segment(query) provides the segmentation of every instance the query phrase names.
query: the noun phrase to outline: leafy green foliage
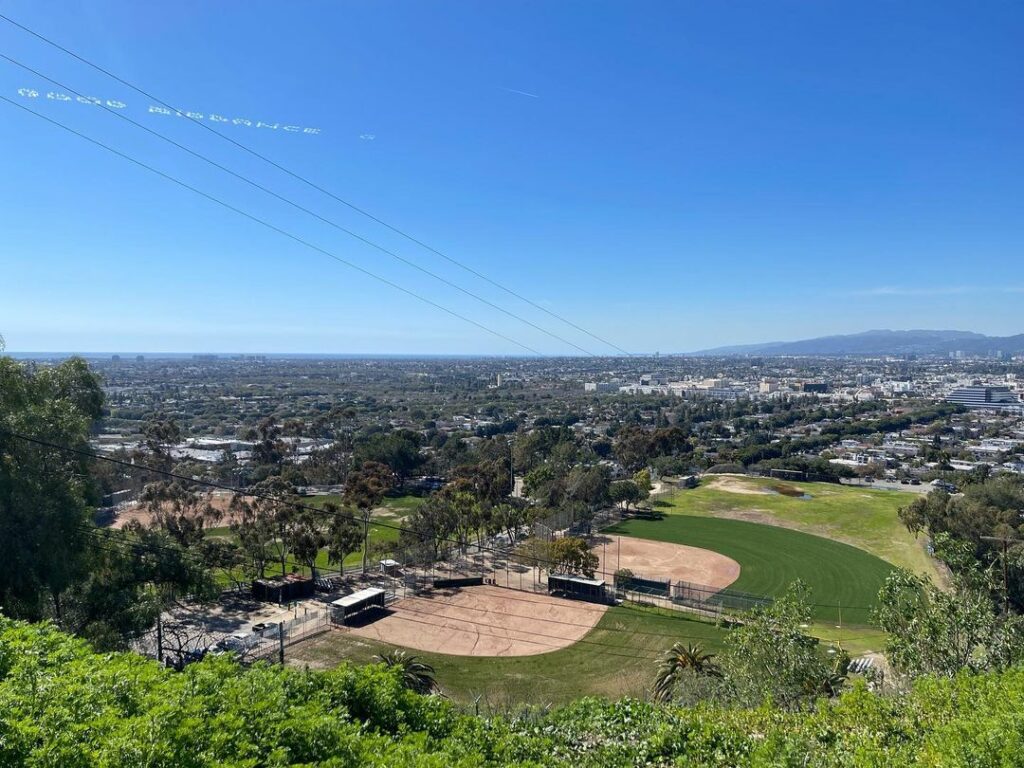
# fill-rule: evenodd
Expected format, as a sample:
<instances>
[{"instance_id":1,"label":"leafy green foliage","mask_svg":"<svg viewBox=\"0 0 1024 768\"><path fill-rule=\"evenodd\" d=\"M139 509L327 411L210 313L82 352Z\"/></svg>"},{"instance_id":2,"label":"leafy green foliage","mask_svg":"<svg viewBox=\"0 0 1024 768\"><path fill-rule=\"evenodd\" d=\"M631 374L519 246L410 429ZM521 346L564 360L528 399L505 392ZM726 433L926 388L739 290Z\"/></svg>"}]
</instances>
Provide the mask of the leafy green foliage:
<instances>
[{"instance_id":1,"label":"leafy green foliage","mask_svg":"<svg viewBox=\"0 0 1024 768\"><path fill-rule=\"evenodd\" d=\"M1003 668L1024 659L1024 619L1017 614L1001 615L992 599L992 573L962 570L955 573L951 590L939 590L932 582L898 569L888 577L880 594L879 622L888 633L887 656L897 672L912 677L926 674L952 677L964 670L974 672Z\"/></svg>"},{"instance_id":2,"label":"leafy green foliage","mask_svg":"<svg viewBox=\"0 0 1024 768\"><path fill-rule=\"evenodd\" d=\"M720 667L713 660L716 655L707 653L699 646L677 642L666 651L659 663L653 689L654 698L659 701L672 701L683 675L688 673L700 677L720 678L722 675Z\"/></svg>"},{"instance_id":3,"label":"leafy green foliage","mask_svg":"<svg viewBox=\"0 0 1024 768\"><path fill-rule=\"evenodd\" d=\"M403 650L397 649L380 654L376 659L386 667L395 669L399 671L401 681L406 688L420 694L427 694L440 691L435 676L435 671L434 667L417 656L410 654Z\"/></svg>"},{"instance_id":4,"label":"leafy green foliage","mask_svg":"<svg viewBox=\"0 0 1024 768\"><path fill-rule=\"evenodd\" d=\"M599 558L590 549L586 540L575 537L564 537L550 543L549 554L550 570L582 575L588 578L593 578L599 563Z\"/></svg>"},{"instance_id":5,"label":"leafy green foliage","mask_svg":"<svg viewBox=\"0 0 1024 768\"><path fill-rule=\"evenodd\" d=\"M1024 519L1024 478L1012 476L997 476L967 486L962 494L950 495L939 488L899 510L900 519L912 533L927 532L936 538L945 533L953 540L967 544L973 556L965 560L947 561L954 571L971 570L979 563L983 567L996 564L1002 569L1005 545L1006 584L1009 600L1018 607L1024 606Z\"/></svg>"},{"instance_id":6,"label":"leafy green foliage","mask_svg":"<svg viewBox=\"0 0 1024 768\"><path fill-rule=\"evenodd\" d=\"M756 609L746 614L742 624L728 633L722 663L728 699L749 707L768 700L781 708L793 708L811 703L819 697L836 695L843 684L847 658L835 648L824 650L817 640L804 632L811 618L810 596L805 585L797 581L786 594L767 607Z\"/></svg>"},{"instance_id":7,"label":"leafy green foliage","mask_svg":"<svg viewBox=\"0 0 1024 768\"><path fill-rule=\"evenodd\" d=\"M729 766L799 765L820 767L949 765L978 767L1019 765L1024 727L1024 670L919 680L907 694L880 697L860 685L827 704L808 711L786 712L764 704L754 709L682 708L624 700L585 699L549 713L528 710L512 717L482 718L463 713L443 697L418 695L405 687L399 669L377 665L317 672L259 664L246 669L225 658L211 658L176 673L133 654L95 654L83 643L44 625L27 625L0 618L0 765L81 768L96 766L148 766L152 768L401 766L427 768L512 765L587 768L648 765Z\"/></svg>"},{"instance_id":8,"label":"leafy green foliage","mask_svg":"<svg viewBox=\"0 0 1024 768\"><path fill-rule=\"evenodd\" d=\"M87 571L90 548L88 529L92 526L89 511L93 488L88 476L88 459L15 438L0 430L0 563L0 605L15 615L36 619L61 610L61 596ZM90 427L101 415L103 397L99 382L83 360L74 357L56 366L37 369L5 357L0 358L0 429L54 444L85 450Z\"/></svg>"}]
</instances>

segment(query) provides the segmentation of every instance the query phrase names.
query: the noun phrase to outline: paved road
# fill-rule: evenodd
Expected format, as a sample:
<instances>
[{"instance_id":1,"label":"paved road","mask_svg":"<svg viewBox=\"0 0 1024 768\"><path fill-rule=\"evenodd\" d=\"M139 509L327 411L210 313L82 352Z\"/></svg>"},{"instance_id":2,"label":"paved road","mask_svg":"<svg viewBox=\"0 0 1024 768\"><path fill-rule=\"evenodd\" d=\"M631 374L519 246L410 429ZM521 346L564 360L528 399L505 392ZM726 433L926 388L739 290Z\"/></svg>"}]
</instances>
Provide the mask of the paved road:
<instances>
[{"instance_id":1,"label":"paved road","mask_svg":"<svg viewBox=\"0 0 1024 768\"><path fill-rule=\"evenodd\" d=\"M895 490L922 494L926 494L932 490L932 486L925 483L918 485L904 485L898 482L880 480L876 480L871 483L866 483L860 480L842 479L840 484L851 486L880 489L885 490Z\"/></svg>"}]
</instances>

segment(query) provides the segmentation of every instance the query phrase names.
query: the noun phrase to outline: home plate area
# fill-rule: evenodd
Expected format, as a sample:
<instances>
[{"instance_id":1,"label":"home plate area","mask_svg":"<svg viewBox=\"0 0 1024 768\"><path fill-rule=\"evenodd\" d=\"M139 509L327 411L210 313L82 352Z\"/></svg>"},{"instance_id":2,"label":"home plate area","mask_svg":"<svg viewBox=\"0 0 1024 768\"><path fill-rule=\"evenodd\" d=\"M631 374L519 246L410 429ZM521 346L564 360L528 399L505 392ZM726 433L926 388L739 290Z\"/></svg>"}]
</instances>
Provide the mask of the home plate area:
<instances>
[{"instance_id":1,"label":"home plate area","mask_svg":"<svg viewBox=\"0 0 1024 768\"><path fill-rule=\"evenodd\" d=\"M525 656L545 653L569 646L583 638L598 622L608 607L603 605L569 600L542 594L484 585L470 587L433 589L426 593L400 600L389 607L384 614L374 611L346 622L352 634L389 644L423 651L466 656Z\"/></svg>"}]
</instances>

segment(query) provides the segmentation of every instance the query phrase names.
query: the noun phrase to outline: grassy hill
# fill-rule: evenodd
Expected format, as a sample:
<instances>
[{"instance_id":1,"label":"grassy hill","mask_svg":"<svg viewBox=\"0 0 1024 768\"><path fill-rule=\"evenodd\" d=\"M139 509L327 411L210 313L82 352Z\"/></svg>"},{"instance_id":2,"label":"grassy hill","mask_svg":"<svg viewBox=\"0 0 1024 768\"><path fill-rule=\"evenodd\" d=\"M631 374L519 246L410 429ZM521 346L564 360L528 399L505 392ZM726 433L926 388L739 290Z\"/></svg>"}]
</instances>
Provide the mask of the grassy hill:
<instances>
[{"instance_id":1,"label":"grassy hill","mask_svg":"<svg viewBox=\"0 0 1024 768\"><path fill-rule=\"evenodd\" d=\"M846 543L870 553L894 565L935 578L938 574L934 561L926 554L922 543L908 532L897 516L898 509L919 497L915 493L844 486L828 483L794 483L768 479L724 475L705 477L699 488L662 495L655 502L662 511L670 514L735 519L786 527Z\"/></svg>"}]
</instances>

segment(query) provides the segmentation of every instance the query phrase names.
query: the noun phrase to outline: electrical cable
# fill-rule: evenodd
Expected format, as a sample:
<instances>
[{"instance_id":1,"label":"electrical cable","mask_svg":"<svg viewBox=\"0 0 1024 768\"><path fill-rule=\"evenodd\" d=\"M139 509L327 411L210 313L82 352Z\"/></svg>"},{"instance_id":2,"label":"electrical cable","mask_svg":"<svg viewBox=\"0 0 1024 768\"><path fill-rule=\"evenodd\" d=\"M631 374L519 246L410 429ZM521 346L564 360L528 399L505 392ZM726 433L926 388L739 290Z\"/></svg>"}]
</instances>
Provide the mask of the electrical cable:
<instances>
[{"instance_id":1,"label":"electrical cable","mask_svg":"<svg viewBox=\"0 0 1024 768\"><path fill-rule=\"evenodd\" d=\"M593 352L471 291L377 243L329 219L249 178L145 125L102 103L96 104L109 113L228 174L316 219L452 288L577 350L591 356L597 356ZM1 58L77 96L85 98L84 94L1 52Z\"/></svg>"},{"instance_id":2,"label":"electrical cable","mask_svg":"<svg viewBox=\"0 0 1024 768\"><path fill-rule=\"evenodd\" d=\"M473 275L536 309L626 356L632 356L632 353L522 295L449 255L376 216L271 159L248 146L222 133L201 120L194 117L187 111L183 111L68 48L1 13L1 19L52 47L172 111L176 114L184 117L225 141L350 209Z\"/></svg>"},{"instance_id":3,"label":"electrical cable","mask_svg":"<svg viewBox=\"0 0 1024 768\"><path fill-rule=\"evenodd\" d=\"M539 357L544 357L543 353L515 339L474 320L376 273L339 256L259 217L234 206L179 179L155 168L102 142L14 101L4 96L0 96L0 100L70 133L189 191L323 255L448 314L526 350Z\"/></svg>"}]
</instances>

